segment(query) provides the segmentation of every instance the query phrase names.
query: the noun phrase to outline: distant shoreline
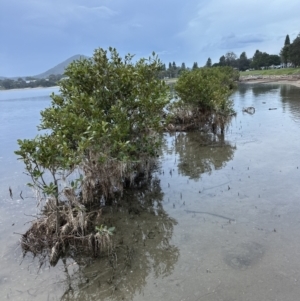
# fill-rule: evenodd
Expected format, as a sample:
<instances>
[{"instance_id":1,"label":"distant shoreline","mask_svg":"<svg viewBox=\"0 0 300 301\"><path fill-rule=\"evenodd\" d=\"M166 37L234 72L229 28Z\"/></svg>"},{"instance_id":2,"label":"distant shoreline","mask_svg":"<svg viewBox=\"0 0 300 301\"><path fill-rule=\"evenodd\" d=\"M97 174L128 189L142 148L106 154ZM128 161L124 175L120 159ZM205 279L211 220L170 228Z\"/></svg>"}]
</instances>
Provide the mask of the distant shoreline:
<instances>
[{"instance_id":1,"label":"distant shoreline","mask_svg":"<svg viewBox=\"0 0 300 301\"><path fill-rule=\"evenodd\" d=\"M254 79L252 80L248 80L246 81L240 80L239 83L248 84L287 84L295 86L300 88L300 80L297 81L295 80L282 79L280 80L268 79L270 80L264 79Z\"/></svg>"},{"instance_id":2,"label":"distant shoreline","mask_svg":"<svg viewBox=\"0 0 300 301\"><path fill-rule=\"evenodd\" d=\"M9 91L20 91L25 90L23 91L32 90L47 89L55 88L59 88L59 86L53 86L49 87L38 87L32 88L28 87L26 88L22 88L6 89L0 90L0 92Z\"/></svg>"},{"instance_id":3,"label":"distant shoreline","mask_svg":"<svg viewBox=\"0 0 300 301\"><path fill-rule=\"evenodd\" d=\"M252 78L246 77L248 78L241 77L239 81L239 83L248 84L287 84L295 86L300 88L300 79L282 78ZM9 91L20 91L25 90L23 91L34 90L44 89L55 88L59 88L59 86L54 86L50 87L42 87L28 88L24 88L6 89L0 90L0 92ZM164 81L168 84L172 84L176 82L177 78L175 79L169 79Z\"/></svg>"},{"instance_id":4,"label":"distant shoreline","mask_svg":"<svg viewBox=\"0 0 300 301\"><path fill-rule=\"evenodd\" d=\"M261 76L257 75L259 76L240 76L239 82L241 83L248 84L263 84L267 83L278 84L289 84L298 87L300 87L300 75L277 75Z\"/></svg>"}]
</instances>

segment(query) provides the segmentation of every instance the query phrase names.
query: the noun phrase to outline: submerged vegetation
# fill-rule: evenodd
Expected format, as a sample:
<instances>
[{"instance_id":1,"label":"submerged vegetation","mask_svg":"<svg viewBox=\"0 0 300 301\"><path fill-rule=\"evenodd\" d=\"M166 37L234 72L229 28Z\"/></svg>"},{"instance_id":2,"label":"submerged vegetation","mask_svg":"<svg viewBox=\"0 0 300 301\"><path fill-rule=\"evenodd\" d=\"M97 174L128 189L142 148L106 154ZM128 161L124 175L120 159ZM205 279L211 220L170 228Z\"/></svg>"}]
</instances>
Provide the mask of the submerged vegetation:
<instances>
[{"instance_id":1,"label":"submerged vegetation","mask_svg":"<svg viewBox=\"0 0 300 301\"><path fill-rule=\"evenodd\" d=\"M133 56L129 54L122 59L114 48L109 48L109 52L98 48L91 59L83 59L71 63L64 73L68 78L60 82L60 95L51 94L52 101L50 107L41 112L41 123L38 128L44 132L31 140L18 140L19 150L15 152L24 163L26 170L32 181L29 185L33 187L37 193L41 209L41 216L33 222L31 227L22 237L22 247L25 253L29 251L44 258L49 258L50 264L54 266L63 254L78 252L88 252L95 257L105 250L112 252L113 246L111 238L115 231L114 225L105 223L102 210L104 205L116 204L123 199L123 192L125 188L140 186L143 181L147 181L156 162L161 142L160 132L165 128L185 130L209 128L215 134L220 129L222 135L233 114L232 103L229 98L233 88L236 74L232 68L205 68L183 72L175 86L176 100L170 105L169 87L158 76L162 64L154 53L147 59L141 59L134 63ZM169 114L164 113L165 108L169 108Z\"/></svg>"}]
</instances>

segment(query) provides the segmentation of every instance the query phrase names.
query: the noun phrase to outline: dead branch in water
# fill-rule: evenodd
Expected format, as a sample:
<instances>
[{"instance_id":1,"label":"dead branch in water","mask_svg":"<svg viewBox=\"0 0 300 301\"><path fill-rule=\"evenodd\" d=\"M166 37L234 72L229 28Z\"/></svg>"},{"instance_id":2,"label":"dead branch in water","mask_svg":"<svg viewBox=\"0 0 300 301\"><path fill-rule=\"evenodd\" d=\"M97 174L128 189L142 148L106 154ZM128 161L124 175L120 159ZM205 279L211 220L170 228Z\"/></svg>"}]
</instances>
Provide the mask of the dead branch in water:
<instances>
[{"instance_id":1,"label":"dead branch in water","mask_svg":"<svg viewBox=\"0 0 300 301\"><path fill-rule=\"evenodd\" d=\"M9 192L11 199L13 199L13 195L11 187L9 187Z\"/></svg>"},{"instance_id":2,"label":"dead branch in water","mask_svg":"<svg viewBox=\"0 0 300 301\"><path fill-rule=\"evenodd\" d=\"M253 107L245 107L247 108L243 108L242 111L251 115L253 115L255 112L255 108Z\"/></svg>"}]
</instances>

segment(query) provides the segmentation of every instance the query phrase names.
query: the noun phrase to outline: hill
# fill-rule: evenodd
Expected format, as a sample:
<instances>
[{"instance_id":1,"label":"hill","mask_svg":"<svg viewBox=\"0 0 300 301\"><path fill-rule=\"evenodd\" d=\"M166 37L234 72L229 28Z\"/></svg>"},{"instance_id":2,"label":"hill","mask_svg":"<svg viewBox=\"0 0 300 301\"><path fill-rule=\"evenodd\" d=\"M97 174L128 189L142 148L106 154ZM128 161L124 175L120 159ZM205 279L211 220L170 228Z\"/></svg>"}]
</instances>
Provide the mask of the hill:
<instances>
[{"instance_id":1,"label":"hill","mask_svg":"<svg viewBox=\"0 0 300 301\"><path fill-rule=\"evenodd\" d=\"M63 74L65 69L72 61L77 60L81 58L88 58L87 56L81 55L78 54L71 57L57 65L50 69L40 74L34 76L32 77L39 78L47 78L49 75L54 74L54 75Z\"/></svg>"}]
</instances>

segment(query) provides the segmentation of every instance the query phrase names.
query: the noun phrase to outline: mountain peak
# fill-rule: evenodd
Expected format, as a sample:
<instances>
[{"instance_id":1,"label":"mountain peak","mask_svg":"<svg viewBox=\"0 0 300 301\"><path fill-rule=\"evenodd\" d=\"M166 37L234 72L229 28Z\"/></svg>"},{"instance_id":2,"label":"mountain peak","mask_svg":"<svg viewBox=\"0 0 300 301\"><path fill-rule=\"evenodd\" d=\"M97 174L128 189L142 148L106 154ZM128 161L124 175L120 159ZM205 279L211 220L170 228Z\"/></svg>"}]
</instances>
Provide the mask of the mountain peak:
<instances>
[{"instance_id":1,"label":"mountain peak","mask_svg":"<svg viewBox=\"0 0 300 301\"><path fill-rule=\"evenodd\" d=\"M63 74L65 70L65 69L69 64L75 60L78 60L82 58L88 58L87 56L78 54L67 59L59 64L48 70L40 74L34 76L32 77L39 78L47 78L49 75L54 74L54 75Z\"/></svg>"}]
</instances>

